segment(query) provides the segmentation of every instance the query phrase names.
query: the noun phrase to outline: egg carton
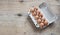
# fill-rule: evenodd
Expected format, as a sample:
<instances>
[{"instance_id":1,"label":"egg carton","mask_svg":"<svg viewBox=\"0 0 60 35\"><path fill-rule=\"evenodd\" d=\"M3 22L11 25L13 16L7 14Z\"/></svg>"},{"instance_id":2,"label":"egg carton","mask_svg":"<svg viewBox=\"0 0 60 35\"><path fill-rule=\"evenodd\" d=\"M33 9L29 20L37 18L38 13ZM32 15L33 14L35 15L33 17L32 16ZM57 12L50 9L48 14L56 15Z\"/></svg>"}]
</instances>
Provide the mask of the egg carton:
<instances>
[{"instance_id":1,"label":"egg carton","mask_svg":"<svg viewBox=\"0 0 60 35\"><path fill-rule=\"evenodd\" d=\"M43 2L43 3L39 5L38 10L40 10L40 11L48 22L48 25L55 21L56 21L57 17L57 16L52 13L47 3ZM28 12L29 15L36 27L39 28L40 27L36 20L35 20L33 15L32 17L32 13ZM42 27L45 28L47 26Z\"/></svg>"}]
</instances>

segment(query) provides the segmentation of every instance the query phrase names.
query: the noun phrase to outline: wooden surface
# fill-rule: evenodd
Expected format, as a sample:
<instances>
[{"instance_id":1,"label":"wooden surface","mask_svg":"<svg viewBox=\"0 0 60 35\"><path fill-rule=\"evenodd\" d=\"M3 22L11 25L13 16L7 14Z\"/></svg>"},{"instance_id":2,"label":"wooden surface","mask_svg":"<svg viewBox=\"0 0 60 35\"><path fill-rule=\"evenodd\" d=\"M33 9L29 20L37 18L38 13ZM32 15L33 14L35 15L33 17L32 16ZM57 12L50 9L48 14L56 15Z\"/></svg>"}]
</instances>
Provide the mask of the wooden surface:
<instances>
[{"instance_id":1,"label":"wooden surface","mask_svg":"<svg viewBox=\"0 0 60 35\"><path fill-rule=\"evenodd\" d=\"M32 0L26 0L26 1L24 0L25 2L23 2L21 3L20 0L0 0L0 35L60 35L60 3L59 0L33 0L33 1ZM52 9L52 13L56 14L58 17L57 21L54 22L53 24L42 30L36 29L35 26L33 25L33 22L31 22L31 19L27 16L27 13L29 10L30 7L32 7L32 6L37 6L38 8L39 4L41 4L42 2L46 2L50 4L52 4L50 6L51 9ZM22 14L22 16L17 16L17 14ZM56 4L58 4L56 5ZM57 6L58 5L58 6Z\"/></svg>"}]
</instances>

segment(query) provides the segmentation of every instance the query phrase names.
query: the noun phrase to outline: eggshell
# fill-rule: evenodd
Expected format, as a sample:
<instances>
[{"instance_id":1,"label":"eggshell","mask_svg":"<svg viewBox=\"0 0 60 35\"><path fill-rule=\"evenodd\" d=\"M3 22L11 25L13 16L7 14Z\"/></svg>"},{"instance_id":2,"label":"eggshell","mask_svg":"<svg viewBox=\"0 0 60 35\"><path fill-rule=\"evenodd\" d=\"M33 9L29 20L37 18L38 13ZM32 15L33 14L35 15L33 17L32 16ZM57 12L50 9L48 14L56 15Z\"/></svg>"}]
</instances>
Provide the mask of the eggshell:
<instances>
[{"instance_id":1,"label":"eggshell","mask_svg":"<svg viewBox=\"0 0 60 35\"><path fill-rule=\"evenodd\" d=\"M45 23L43 22L45 22L45 17L44 19L43 17L41 22Z\"/></svg>"},{"instance_id":2,"label":"eggshell","mask_svg":"<svg viewBox=\"0 0 60 35\"><path fill-rule=\"evenodd\" d=\"M40 16L43 17L43 14L41 13L40 12Z\"/></svg>"},{"instance_id":3,"label":"eggshell","mask_svg":"<svg viewBox=\"0 0 60 35\"><path fill-rule=\"evenodd\" d=\"M48 26L48 21L45 20L44 25Z\"/></svg>"},{"instance_id":4,"label":"eggshell","mask_svg":"<svg viewBox=\"0 0 60 35\"><path fill-rule=\"evenodd\" d=\"M40 23L41 23L41 19L38 19L37 22Z\"/></svg>"},{"instance_id":5,"label":"eggshell","mask_svg":"<svg viewBox=\"0 0 60 35\"><path fill-rule=\"evenodd\" d=\"M36 12L33 12L32 15L35 16L36 16Z\"/></svg>"},{"instance_id":6,"label":"eggshell","mask_svg":"<svg viewBox=\"0 0 60 35\"><path fill-rule=\"evenodd\" d=\"M36 21L39 17L37 14L35 17Z\"/></svg>"},{"instance_id":7,"label":"eggshell","mask_svg":"<svg viewBox=\"0 0 60 35\"><path fill-rule=\"evenodd\" d=\"M44 27L44 23L41 23L39 24L41 29Z\"/></svg>"},{"instance_id":8,"label":"eggshell","mask_svg":"<svg viewBox=\"0 0 60 35\"><path fill-rule=\"evenodd\" d=\"M38 8L36 7L33 8L36 10L38 10Z\"/></svg>"},{"instance_id":9,"label":"eggshell","mask_svg":"<svg viewBox=\"0 0 60 35\"><path fill-rule=\"evenodd\" d=\"M34 11L37 11L39 9L36 7L34 7Z\"/></svg>"},{"instance_id":10,"label":"eggshell","mask_svg":"<svg viewBox=\"0 0 60 35\"><path fill-rule=\"evenodd\" d=\"M39 15L39 19L42 19L41 15L40 17Z\"/></svg>"},{"instance_id":11,"label":"eggshell","mask_svg":"<svg viewBox=\"0 0 60 35\"><path fill-rule=\"evenodd\" d=\"M39 13L41 12L37 10L37 15L41 14Z\"/></svg>"},{"instance_id":12,"label":"eggshell","mask_svg":"<svg viewBox=\"0 0 60 35\"><path fill-rule=\"evenodd\" d=\"M30 12L34 12L34 9L32 8L31 7Z\"/></svg>"},{"instance_id":13,"label":"eggshell","mask_svg":"<svg viewBox=\"0 0 60 35\"><path fill-rule=\"evenodd\" d=\"M38 16L42 18L43 16L44 15L40 13Z\"/></svg>"}]
</instances>

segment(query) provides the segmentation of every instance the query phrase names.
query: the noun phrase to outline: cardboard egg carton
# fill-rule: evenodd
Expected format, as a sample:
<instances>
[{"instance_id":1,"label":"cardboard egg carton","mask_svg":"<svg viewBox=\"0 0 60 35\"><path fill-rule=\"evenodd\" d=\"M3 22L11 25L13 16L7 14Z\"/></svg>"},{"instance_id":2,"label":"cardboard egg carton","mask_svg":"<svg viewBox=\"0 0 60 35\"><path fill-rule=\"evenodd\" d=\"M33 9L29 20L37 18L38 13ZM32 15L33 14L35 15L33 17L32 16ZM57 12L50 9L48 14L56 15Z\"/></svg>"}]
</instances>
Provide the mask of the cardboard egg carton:
<instances>
[{"instance_id":1,"label":"cardboard egg carton","mask_svg":"<svg viewBox=\"0 0 60 35\"><path fill-rule=\"evenodd\" d=\"M47 27L47 26L56 20L57 18L57 16L52 13L50 9L46 3L44 3L40 4L40 6L38 8L39 11L43 16L48 23L46 27L45 24L43 27L43 28ZM31 12L28 12L29 15L32 20L37 28L41 28L42 29L37 21L34 16ZM34 7L33 8L34 10Z\"/></svg>"}]
</instances>

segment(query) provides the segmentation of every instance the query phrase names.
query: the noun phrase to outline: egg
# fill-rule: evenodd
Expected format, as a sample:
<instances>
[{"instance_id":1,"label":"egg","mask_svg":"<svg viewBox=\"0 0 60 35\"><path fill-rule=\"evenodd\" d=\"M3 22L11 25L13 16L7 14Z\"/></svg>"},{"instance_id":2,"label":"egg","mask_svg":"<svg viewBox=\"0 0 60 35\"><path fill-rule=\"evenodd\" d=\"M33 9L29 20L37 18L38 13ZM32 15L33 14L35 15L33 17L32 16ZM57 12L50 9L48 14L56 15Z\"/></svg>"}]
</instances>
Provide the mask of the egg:
<instances>
[{"instance_id":1,"label":"egg","mask_svg":"<svg viewBox=\"0 0 60 35\"><path fill-rule=\"evenodd\" d=\"M43 15L44 14L40 13L39 16L43 17Z\"/></svg>"},{"instance_id":2,"label":"egg","mask_svg":"<svg viewBox=\"0 0 60 35\"><path fill-rule=\"evenodd\" d=\"M35 17L36 21L39 17L37 14Z\"/></svg>"},{"instance_id":3,"label":"egg","mask_svg":"<svg viewBox=\"0 0 60 35\"><path fill-rule=\"evenodd\" d=\"M44 23L41 23L39 24L41 29L44 27Z\"/></svg>"},{"instance_id":4,"label":"egg","mask_svg":"<svg viewBox=\"0 0 60 35\"><path fill-rule=\"evenodd\" d=\"M33 12L32 15L35 16L36 16L36 12Z\"/></svg>"},{"instance_id":5,"label":"egg","mask_svg":"<svg viewBox=\"0 0 60 35\"><path fill-rule=\"evenodd\" d=\"M32 9L31 7L30 12L32 12L33 14L34 10L33 7Z\"/></svg>"},{"instance_id":6,"label":"egg","mask_svg":"<svg viewBox=\"0 0 60 35\"><path fill-rule=\"evenodd\" d=\"M39 9L36 7L34 7L34 11L37 11Z\"/></svg>"},{"instance_id":7,"label":"egg","mask_svg":"<svg viewBox=\"0 0 60 35\"><path fill-rule=\"evenodd\" d=\"M43 18L41 17L40 15L39 19Z\"/></svg>"},{"instance_id":8,"label":"egg","mask_svg":"<svg viewBox=\"0 0 60 35\"><path fill-rule=\"evenodd\" d=\"M45 20L44 25L48 26L48 21Z\"/></svg>"},{"instance_id":9,"label":"egg","mask_svg":"<svg viewBox=\"0 0 60 35\"><path fill-rule=\"evenodd\" d=\"M43 22L45 22L45 17L44 19L43 17L41 22L45 23Z\"/></svg>"},{"instance_id":10,"label":"egg","mask_svg":"<svg viewBox=\"0 0 60 35\"><path fill-rule=\"evenodd\" d=\"M41 12L37 10L37 15L41 14L39 13Z\"/></svg>"},{"instance_id":11,"label":"egg","mask_svg":"<svg viewBox=\"0 0 60 35\"><path fill-rule=\"evenodd\" d=\"M38 19L37 22L40 23L41 23L41 19Z\"/></svg>"}]
</instances>

